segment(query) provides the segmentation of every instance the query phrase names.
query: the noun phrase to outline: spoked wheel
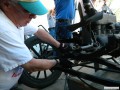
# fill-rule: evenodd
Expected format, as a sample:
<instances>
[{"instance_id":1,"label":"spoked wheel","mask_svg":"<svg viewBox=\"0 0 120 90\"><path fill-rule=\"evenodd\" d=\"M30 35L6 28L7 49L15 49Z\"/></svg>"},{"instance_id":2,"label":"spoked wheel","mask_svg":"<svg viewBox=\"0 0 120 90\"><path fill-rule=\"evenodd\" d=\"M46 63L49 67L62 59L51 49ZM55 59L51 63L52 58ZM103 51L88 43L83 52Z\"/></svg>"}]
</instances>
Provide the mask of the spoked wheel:
<instances>
[{"instance_id":1,"label":"spoked wheel","mask_svg":"<svg viewBox=\"0 0 120 90\"><path fill-rule=\"evenodd\" d=\"M24 71L19 81L19 82L24 84L30 87L35 88L44 88L52 84L58 79L62 72L57 70L51 70L39 71L31 73L25 70ZM43 42L36 37L34 36L32 37L27 39L25 42L27 46L30 50L34 58L44 59L48 59L52 58L52 59L54 58L53 53L54 53L53 48L52 46Z\"/></svg>"}]
</instances>

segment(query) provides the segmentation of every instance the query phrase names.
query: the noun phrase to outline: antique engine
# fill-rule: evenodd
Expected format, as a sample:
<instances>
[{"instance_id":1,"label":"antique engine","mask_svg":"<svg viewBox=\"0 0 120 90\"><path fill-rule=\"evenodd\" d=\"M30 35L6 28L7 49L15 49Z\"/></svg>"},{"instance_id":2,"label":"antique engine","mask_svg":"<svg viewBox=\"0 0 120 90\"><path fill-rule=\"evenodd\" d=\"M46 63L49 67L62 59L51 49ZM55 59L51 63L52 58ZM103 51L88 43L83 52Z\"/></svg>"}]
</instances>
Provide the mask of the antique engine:
<instances>
[{"instance_id":1,"label":"antique engine","mask_svg":"<svg viewBox=\"0 0 120 90\"><path fill-rule=\"evenodd\" d=\"M94 29L96 33L95 32L96 35L105 34L111 34L115 32L115 27L114 23L116 23L116 16L114 14L110 13L103 13L103 15L102 19L97 21L98 22L93 23L94 27L93 29Z\"/></svg>"}]
</instances>

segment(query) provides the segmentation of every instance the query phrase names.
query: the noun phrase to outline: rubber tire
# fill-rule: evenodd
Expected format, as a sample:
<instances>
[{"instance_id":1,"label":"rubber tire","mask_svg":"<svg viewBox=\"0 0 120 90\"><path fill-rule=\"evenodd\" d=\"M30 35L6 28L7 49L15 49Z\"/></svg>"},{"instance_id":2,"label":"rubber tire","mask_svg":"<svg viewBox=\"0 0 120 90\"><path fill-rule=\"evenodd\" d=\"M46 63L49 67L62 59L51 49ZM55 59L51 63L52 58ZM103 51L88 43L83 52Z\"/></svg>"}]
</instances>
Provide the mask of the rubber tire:
<instances>
[{"instance_id":1,"label":"rubber tire","mask_svg":"<svg viewBox=\"0 0 120 90\"><path fill-rule=\"evenodd\" d=\"M19 83L25 84L27 86L34 88L40 88L41 89L46 87L54 83L60 76L62 72L61 71L57 71L57 70L52 71L52 73L46 78L39 79L34 77L29 74L30 73L24 70L22 75L20 79L19 78ZM43 42L39 39L36 37L35 36L28 38L25 42L25 43L29 49L33 46L39 43L45 43Z\"/></svg>"}]
</instances>

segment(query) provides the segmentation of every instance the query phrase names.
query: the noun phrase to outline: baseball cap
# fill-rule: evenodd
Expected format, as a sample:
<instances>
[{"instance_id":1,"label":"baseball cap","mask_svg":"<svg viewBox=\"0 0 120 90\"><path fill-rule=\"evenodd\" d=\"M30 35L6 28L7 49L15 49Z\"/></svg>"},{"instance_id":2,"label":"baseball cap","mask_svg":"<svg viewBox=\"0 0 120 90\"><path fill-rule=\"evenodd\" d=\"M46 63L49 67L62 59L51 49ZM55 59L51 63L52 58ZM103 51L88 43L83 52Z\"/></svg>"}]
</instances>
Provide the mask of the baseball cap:
<instances>
[{"instance_id":1,"label":"baseball cap","mask_svg":"<svg viewBox=\"0 0 120 90\"><path fill-rule=\"evenodd\" d=\"M40 1L41 0L18 0L19 5L23 7L24 9L33 14L38 15L42 15L47 13L48 11L45 7Z\"/></svg>"}]
</instances>

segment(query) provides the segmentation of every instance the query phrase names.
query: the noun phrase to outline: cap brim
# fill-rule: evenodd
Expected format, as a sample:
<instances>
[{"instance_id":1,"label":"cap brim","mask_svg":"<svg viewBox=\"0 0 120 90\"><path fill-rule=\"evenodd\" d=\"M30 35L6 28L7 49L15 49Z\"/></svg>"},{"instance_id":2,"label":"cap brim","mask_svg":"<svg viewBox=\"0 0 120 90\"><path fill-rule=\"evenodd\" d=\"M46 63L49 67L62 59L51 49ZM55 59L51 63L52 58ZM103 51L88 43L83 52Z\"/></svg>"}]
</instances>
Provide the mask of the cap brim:
<instances>
[{"instance_id":1,"label":"cap brim","mask_svg":"<svg viewBox=\"0 0 120 90\"><path fill-rule=\"evenodd\" d=\"M24 2L20 1L18 2L24 9L33 14L38 15L42 15L47 13L48 11L42 3L38 0L39 1L31 2Z\"/></svg>"}]
</instances>

